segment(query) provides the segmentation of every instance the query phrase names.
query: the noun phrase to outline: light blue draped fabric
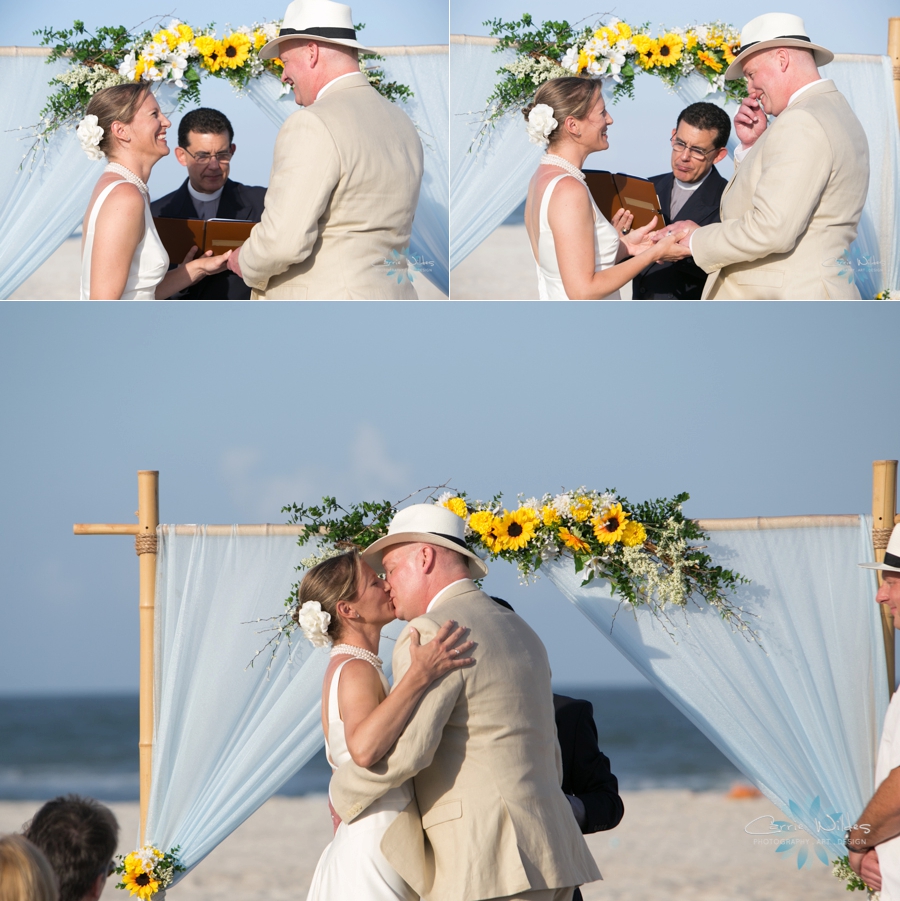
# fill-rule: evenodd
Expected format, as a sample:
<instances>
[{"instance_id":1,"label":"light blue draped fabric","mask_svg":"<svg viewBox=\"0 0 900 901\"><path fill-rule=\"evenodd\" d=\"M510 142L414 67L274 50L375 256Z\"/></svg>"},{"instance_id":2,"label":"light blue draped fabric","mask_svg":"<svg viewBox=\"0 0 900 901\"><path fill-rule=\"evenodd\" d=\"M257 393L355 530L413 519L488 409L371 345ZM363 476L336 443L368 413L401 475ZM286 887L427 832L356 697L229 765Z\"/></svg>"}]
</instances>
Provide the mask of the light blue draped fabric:
<instances>
[{"instance_id":1,"label":"light blue draped fabric","mask_svg":"<svg viewBox=\"0 0 900 901\"><path fill-rule=\"evenodd\" d=\"M0 82L5 88L0 94L0 299L6 299L71 235L81 221L94 185L103 169L103 163L90 161L81 150L74 129L57 133L34 161L23 161L23 155L32 143L23 127L37 124L49 93L47 84L51 77L66 70L69 65L62 60L47 66L45 56L24 56L0 56Z\"/></svg>"},{"instance_id":2,"label":"light blue draped fabric","mask_svg":"<svg viewBox=\"0 0 900 901\"><path fill-rule=\"evenodd\" d=\"M448 133L448 56L446 50L418 54L413 48L391 48L385 52L384 70L386 79L408 85L415 95L410 101L401 105L418 127L424 150L424 174L410 242L410 253L425 260L424 272L445 294L449 293L449 219L448 198L449 186ZM251 82L246 92L274 124L280 126L288 116L298 109L292 93L284 94L281 85L276 79L263 77Z\"/></svg>"},{"instance_id":3,"label":"light blue draped fabric","mask_svg":"<svg viewBox=\"0 0 900 901\"><path fill-rule=\"evenodd\" d=\"M709 553L723 565L749 577L753 582L736 597L761 640L762 648L733 631L707 605L671 614L675 638L645 609L633 610L610 597L606 582L582 586L570 559L558 560L548 567L549 578L578 609L781 810L826 846L830 857L843 856L842 837L872 795L877 744L888 703L884 648L874 573L856 564L873 560L870 517L860 517L856 525L710 532Z\"/></svg>"},{"instance_id":4,"label":"light blue draped fabric","mask_svg":"<svg viewBox=\"0 0 900 901\"><path fill-rule=\"evenodd\" d=\"M165 851L178 844L182 861L189 871L275 792L323 745L320 710L322 680L328 661L328 650L314 649L298 632L290 653L286 641L274 658L266 651L247 667L269 636L258 632L268 624L255 621L277 613L296 576L294 568L304 554L293 535L210 535L204 526L160 526L157 568L155 679L155 734L146 839ZM382 642L382 655L389 662L393 643ZM394 622L384 633L396 636L403 624Z\"/></svg>"}]
</instances>

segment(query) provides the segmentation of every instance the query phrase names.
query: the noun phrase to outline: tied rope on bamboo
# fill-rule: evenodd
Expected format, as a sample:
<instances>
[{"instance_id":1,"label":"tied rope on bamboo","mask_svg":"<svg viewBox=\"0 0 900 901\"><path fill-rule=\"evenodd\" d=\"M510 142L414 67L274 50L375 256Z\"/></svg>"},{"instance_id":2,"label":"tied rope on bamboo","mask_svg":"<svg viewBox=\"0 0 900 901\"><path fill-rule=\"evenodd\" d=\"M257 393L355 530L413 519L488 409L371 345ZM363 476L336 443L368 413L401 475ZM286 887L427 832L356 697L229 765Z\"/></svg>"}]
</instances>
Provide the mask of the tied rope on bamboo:
<instances>
[{"instance_id":1,"label":"tied rope on bamboo","mask_svg":"<svg viewBox=\"0 0 900 901\"><path fill-rule=\"evenodd\" d=\"M136 555L149 554L157 554L157 537L155 533L149 534L139 534L135 536L135 549Z\"/></svg>"},{"instance_id":2,"label":"tied rope on bamboo","mask_svg":"<svg viewBox=\"0 0 900 901\"><path fill-rule=\"evenodd\" d=\"M872 535L873 547L877 550L887 548L892 529L883 529L873 528Z\"/></svg>"}]
</instances>

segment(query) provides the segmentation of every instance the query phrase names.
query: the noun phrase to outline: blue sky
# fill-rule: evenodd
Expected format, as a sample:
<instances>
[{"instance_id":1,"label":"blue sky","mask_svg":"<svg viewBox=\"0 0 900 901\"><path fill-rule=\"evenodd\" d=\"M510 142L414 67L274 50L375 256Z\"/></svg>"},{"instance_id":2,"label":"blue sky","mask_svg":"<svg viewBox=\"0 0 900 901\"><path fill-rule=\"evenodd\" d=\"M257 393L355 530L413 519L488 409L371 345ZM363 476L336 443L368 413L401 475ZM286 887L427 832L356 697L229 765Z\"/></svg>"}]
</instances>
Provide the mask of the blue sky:
<instances>
[{"instance_id":1,"label":"blue sky","mask_svg":"<svg viewBox=\"0 0 900 901\"><path fill-rule=\"evenodd\" d=\"M895 304L268 304L27 304L0 305L0 352L3 479L0 500L3 629L0 633L0 692L134 690L137 685L137 561L129 538L72 536L73 522L133 522L137 469L160 469L161 516L165 522L281 522L280 506L335 493L342 500L401 498L416 488L446 481L477 496L531 494L581 485L615 488L634 500L690 491L689 515L708 517L869 512L872 460L899 456L900 423L892 411L900 312ZM546 580L521 589L511 569L497 565L485 587L508 598L545 637L559 682L606 683L639 679L617 653Z\"/></svg>"}]
</instances>

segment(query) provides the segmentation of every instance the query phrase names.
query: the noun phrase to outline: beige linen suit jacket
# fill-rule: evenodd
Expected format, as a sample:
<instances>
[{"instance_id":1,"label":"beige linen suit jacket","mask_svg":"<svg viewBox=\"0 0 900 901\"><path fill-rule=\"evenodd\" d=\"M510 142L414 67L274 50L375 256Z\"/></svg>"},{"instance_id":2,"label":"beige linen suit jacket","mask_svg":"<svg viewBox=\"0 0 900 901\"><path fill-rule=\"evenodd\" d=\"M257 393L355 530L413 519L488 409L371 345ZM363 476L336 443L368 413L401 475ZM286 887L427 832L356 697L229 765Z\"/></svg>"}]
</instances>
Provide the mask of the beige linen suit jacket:
<instances>
[{"instance_id":1,"label":"beige linen suit jacket","mask_svg":"<svg viewBox=\"0 0 900 901\"><path fill-rule=\"evenodd\" d=\"M449 588L428 613L413 620L399 637L393 657L394 677L398 681L409 667L409 626L418 628L423 643L432 639L442 623L451 618L469 628L477 664L451 673L431 684L395 746L383 760L367 770L350 763L339 768L331 783L331 799L342 820L351 821L389 789L414 776L416 798L387 830L380 847L391 865L426 901L478 901L535 890L573 886L601 878L561 788L562 766L556 731L548 659L541 640L519 616L491 600L468 579Z\"/></svg>"},{"instance_id":2,"label":"beige linen suit jacket","mask_svg":"<svg viewBox=\"0 0 900 901\"><path fill-rule=\"evenodd\" d=\"M866 134L850 106L831 80L822 80L806 90L789 105L762 134L736 169L721 198L721 222L694 231L691 245L694 260L708 275L702 299L859 299L859 293L840 263L855 238L869 183L869 158Z\"/></svg>"},{"instance_id":3,"label":"beige linen suit jacket","mask_svg":"<svg viewBox=\"0 0 900 901\"><path fill-rule=\"evenodd\" d=\"M279 129L273 163L263 217L241 249L239 261L245 281L258 299L416 299L416 294L407 278L400 284L384 262L408 248L423 171L423 147L414 126L402 109L379 95L361 72L332 83L317 102L292 114Z\"/></svg>"}]
</instances>

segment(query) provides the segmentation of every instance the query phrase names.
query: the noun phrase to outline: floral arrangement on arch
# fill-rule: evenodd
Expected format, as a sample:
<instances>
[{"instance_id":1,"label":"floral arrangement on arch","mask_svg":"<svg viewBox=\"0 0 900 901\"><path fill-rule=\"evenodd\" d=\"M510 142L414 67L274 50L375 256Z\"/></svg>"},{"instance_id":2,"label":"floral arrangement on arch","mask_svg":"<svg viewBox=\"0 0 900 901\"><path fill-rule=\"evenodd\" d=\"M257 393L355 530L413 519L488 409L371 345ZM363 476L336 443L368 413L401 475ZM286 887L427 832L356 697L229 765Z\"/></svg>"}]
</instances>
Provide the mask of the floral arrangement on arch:
<instances>
[{"instance_id":1,"label":"floral arrangement on arch","mask_svg":"<svg viewBox=\"0 0 900 901\"><path fill-rule=\"evenodd\" d=\"M611 15L592 25L580 27L564 21L535 24L530 14L524 14L520 21L507 22L497 19L484 22L498 42L495 51L516 50L516 59L498 69L499 80L488 100L482 137L487 128L507 113L519 111L531 101L538 86L557 77L574 76L608 79L614 85L612 96L614 102L623 96L634 98L634 79L640 71L660 78L673 90L680 79L696 71L710 83L710 91L723 91L728 99L739 100L747 95L744 80L725 81L724 73L739 51L740 35L734 28L719 21L652 32L648 22L637 27Z\"/></svg>"},{"instance_id":2,"label":"floral arrangement on arch","mask_svg":"<svg viewBox=\"0 0 900 901\"><path fill-rule=\"evenodd\" d=\"M116 857L120 861L115 870L122 878L115 888L127 890L132 896L136 896L143 901L147 901L160 891L164 891L172 882L177 872L184 872L186 868L179 862L177 856L180 849L177 845L168 852L164 852L148 844L124 856Z\"/></svg>"},{"instance_id":3,"label":"floral arrangement on arch","mask_svg":"<svg viewBox=\"0 0 900 901\"><path fill-rule=\"evenodd\" d=\"M39 138L47 139L58 128L74 124L83 117L91 96L103 88L118 84L141 81L173 85L178 88L178 108L200 101L200 84L205 77L227 79L239 92L253 79L269 74L280 79L284 67L280 59L262 60L258 51L279 32L280 21L260 22L225 30L218 37L213 24L198 29L174 18L165 27L133 32L121 26L98 28L95 34L88 31L82 21L76 20L71 29L58 30L47 28L34 32L41 37L41 44L53 46L48 63L65 57L71 64L67 71L53 77L50 83L55 90L41 114L41 122L35 129ZM391 101L403 101L413 97L412 89L400 83L387 81L379 63L385 58L377 54L360 54L360 67L376 90ZM361 24L354 27L359 31L365 26Z\"/></svg>"}]
</instances>

